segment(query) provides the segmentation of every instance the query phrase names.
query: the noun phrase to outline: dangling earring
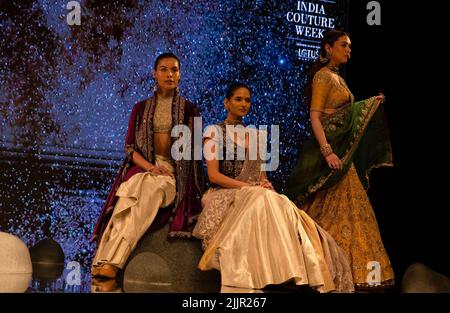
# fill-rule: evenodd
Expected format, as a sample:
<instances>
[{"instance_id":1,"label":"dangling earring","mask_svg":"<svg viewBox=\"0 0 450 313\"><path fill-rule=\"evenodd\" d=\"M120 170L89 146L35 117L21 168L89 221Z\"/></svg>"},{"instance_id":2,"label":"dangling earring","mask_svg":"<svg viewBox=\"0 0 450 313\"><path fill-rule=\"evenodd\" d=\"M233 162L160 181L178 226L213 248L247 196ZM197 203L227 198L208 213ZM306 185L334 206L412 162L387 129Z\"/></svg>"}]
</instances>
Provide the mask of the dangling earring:
<instances>
[{"instance_id":1,"label":"dangling earring","mask_svg":"<svg viewBox=\"0 0 450 313\"><path fill-rule=\"evenodd\" d=\"M326 58L330 60L332 56L332 53L331 53L327 51L326 56Z\"/></svg>"},{"instance_id":2,"label":"dangling earring","mask_svg":"<svg viewBox=\"0 0 450 313\"><path fill-rule=\"evenodd\" d=\"M319 55L319 61L321 64L325 64L328 63L329 59L325 57L324 57L321 55Z\"/></svg>"},{"instance_id":3,"label":"dangling earring","mask_svg":"<svg viewBox=\"0 0 450 313\"><path fill-rule=\"evenodd\" d=\"M158 90L158 84L156 81L153 87L153 91L155 94Z\"/></svg>"}]
</instances>

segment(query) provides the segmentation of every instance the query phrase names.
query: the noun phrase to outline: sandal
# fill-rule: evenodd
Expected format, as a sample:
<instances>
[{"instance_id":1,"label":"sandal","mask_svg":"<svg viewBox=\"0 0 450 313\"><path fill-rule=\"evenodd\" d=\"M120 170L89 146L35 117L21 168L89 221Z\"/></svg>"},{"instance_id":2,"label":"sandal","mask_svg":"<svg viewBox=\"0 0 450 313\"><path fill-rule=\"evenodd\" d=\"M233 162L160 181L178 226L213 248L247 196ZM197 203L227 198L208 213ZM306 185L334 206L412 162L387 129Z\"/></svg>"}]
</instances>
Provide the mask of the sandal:
<instances>
[{"instance_id":1,"label":"sandal","mask_svg":"<svg viewBox=\"0 0 450 313\"><path fill-rule=\"evenodd\" d=\"M100 266L97 276L100 276L112 279L116 278L119 268L116 266L111 264L105 263Z\"/></svg>"}]
</instances>

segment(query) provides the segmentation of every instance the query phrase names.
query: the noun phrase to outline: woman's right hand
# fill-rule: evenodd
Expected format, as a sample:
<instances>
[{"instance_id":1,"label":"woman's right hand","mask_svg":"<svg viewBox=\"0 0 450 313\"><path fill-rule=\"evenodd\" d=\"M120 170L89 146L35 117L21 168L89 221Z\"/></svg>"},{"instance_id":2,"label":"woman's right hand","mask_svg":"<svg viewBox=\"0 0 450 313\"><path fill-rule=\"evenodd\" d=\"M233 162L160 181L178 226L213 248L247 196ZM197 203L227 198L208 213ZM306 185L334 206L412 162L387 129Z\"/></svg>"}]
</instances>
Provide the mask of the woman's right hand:
<instances>
[{"instance_id":1,"label":"woman's right hand","mask_svg":"<svg viewBox=\"0 0 450 313\"><path fill-rule=\"evenodd\" d=\"M336 154L332 153L333 154L328 155L325 159L328 165L331 169L337 170L341 170L343 167L343 163L338 157Z\"/></svg>"}]
</instances>

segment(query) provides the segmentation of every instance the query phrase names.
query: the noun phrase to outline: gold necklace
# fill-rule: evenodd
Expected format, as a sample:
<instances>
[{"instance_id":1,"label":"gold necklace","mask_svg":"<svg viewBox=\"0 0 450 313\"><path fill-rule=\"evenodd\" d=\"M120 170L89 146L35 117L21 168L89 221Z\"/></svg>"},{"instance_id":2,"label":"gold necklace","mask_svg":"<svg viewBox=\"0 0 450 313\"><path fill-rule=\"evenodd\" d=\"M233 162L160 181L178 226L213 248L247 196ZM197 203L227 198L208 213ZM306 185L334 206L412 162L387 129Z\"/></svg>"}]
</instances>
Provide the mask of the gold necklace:
<instances>
[{"instance_id":1,"label":"gold necklace","mask_svg":"<svg viewBox=\"0 0 450 313\"><path fill-rule=\"evenodd\" d=\"M235 120L225 119L224 122L225 125L243 125L242 121L240 120Z\"/></svg>"},{"instance_id":2,"label":"gold necklace","mask_svg":"<svg viewBox=\"0 0 450 313\"><path fill-rule=\"evenodd\" d=\"M333 72L339 74L339 68L340 67L336 66L327 65L326 67Z\"/></svg>"}]
</instances>

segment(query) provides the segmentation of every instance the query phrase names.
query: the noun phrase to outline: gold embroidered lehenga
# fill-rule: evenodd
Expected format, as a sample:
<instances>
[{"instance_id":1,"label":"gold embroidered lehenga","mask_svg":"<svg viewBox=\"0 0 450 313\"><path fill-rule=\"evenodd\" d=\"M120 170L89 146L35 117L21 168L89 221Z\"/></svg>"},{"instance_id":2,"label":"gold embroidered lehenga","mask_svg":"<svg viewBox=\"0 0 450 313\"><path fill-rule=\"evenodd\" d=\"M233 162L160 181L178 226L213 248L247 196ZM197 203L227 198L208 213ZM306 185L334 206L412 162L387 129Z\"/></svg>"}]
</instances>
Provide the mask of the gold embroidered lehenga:
<instances>
[{"instance_id":1,"label":"gold embroidered lehenga","mask_svg":"<svg viewBox=\"0 0 450 313\"><path fill-rule=\"evenodd\" d=\"M199 268L203 270L218 269L221 273L223 286L253 289L261 289L268 285L280 284L291 281L297 285L308 285L320 292L338 291L343 292L353 292L353 284L349 262L331 236L314 222L306 213L300 210L285 196L265 188L254 186L237 189L214 186L207 191L202 199L203 210L193 232L194 236L203 240L204 253L199 263ZM236 144L234 144L235 154L233 160L219 161L219 168L221 173L234 179L255 184L259 181L261 173L261 160L249 160L248 153L245 160L237 160ZM224 124L218 125L223 128Z\"/></svg>"},{"instance_id":2,"label":"gold embroidered lehenga","mask_svg":"<svg viewBox=\"0 0 450 313\"><path fill-rule=\"evenodd\" d=\"M343 79L329 68L325 67L318 71L313 80L313 96L310 110L323 112L322 123L327 139L337 156L343 160L344 168L339 171L331 170L320 152L319 145L313 136L305 144L298 164L289 179L285 193L304 210L335 239L339 246L344 249L351 263L353 278L356 287L365 288L390 286L394 284L394 274L389 259L382 242L375 215L366 192L369 185L369 173L372 168L383 166L392 166L392 154L389 136L383 110L378 101L373 98L355 103L353 96ZM333 114L325 114L326 109L337 109Z\"/></svg>"}]
</instances>

